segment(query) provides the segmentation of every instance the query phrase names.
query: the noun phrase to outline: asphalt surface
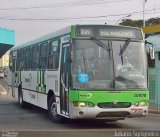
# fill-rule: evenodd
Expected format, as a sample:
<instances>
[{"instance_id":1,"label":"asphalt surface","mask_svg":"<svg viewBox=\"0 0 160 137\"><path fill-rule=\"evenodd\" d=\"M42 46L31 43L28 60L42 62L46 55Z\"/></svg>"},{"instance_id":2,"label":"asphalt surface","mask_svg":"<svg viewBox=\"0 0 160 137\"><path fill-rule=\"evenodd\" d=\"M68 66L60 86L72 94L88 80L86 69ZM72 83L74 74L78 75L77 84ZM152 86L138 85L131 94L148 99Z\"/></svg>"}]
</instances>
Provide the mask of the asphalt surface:
<instances>
[{"instance_id":1,"label":"asphalt surface","mask_svg":"<svg viewBox=\"0 0 160 137\"><path fill-rule=\"evenodd\" d=\"M152 114L150 113L147 117L141 118L126 118L125 120L121 120L116 122L102 122L86 120L68 120L61 124L53 123L48 117L48 113L46 110L30 105L25 109L20 108L18 105L17 101L9 95L7 94L0 94L0 136L5 137L37 137L35 136L44 137L80 137L86 136L89 137L100 137L131 136L138 137L142 136L142 137L146 136L147 137L154 136L152 137L160 136L160 114ZM7 79L0 79L0 93L7 91Z\"/></svg>"}]
</instances>

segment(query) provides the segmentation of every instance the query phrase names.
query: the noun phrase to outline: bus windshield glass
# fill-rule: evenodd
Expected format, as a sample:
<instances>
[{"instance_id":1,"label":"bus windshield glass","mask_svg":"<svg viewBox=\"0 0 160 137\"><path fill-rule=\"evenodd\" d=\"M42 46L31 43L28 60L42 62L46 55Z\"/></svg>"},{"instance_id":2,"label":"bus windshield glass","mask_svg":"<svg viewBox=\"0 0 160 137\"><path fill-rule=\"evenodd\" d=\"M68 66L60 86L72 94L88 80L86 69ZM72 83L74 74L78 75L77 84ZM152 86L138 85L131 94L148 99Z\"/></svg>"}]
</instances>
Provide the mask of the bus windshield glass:
<instances>
[{"instance_id":1,"label":"bus windshield glass","mask_svg":"<svg viewBox=\"0 0 160 137\"><path fill-rule=\"evenodd\" d=\"M93 39L86 39L88 40L83 39L79 40L78 39L73 41L73 55L71 68L72 82L72 87L73 89L96 90L119 90L146 89L147 87L147 70L146 59L145 48L143 42L134 42L130 41L127 46L122 55L119 54L121 51L126 42L126 40L111 40L113 41L105 40L99 40L98 45ZM103 43L103 47L101 44L99 43Z\"/></svg>"}]
</instances>

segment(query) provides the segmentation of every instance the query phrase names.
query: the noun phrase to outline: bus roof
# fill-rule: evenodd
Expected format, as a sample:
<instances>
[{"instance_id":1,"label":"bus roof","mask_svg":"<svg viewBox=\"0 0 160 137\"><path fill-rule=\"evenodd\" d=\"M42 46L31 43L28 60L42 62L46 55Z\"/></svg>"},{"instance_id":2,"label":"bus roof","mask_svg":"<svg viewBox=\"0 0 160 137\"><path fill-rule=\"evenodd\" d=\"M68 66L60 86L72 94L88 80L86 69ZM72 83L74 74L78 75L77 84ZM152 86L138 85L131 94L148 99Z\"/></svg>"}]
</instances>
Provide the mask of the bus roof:
<instances>
[{"instance_id":1,"label":"bus roof","mask_svg":"<svg viewBox=\"0 0 160 137\"><path fill-rule=\"evenodd\" d=\"M38 38L22 44L16 46L11 49L10 51L14 51L19 49L24 48L28 46L35 45L35 44L43 42L50 39L58 37L71 32L71 26L64 28L60 30L53 32L50 33L46 35L44 35Z\"/></svg>"},{"instance_id":2,"label":"bus roof","mask_svg":"<svg viewBox=\"0 0 160 137\"><path fill-rule=\"evenodd\" d=\"M17 50L22 49L20 48L24 48L28 46L35 45L35 44L45 42L47 40L61 36L65 35L66 34L71 33L71 29L74 28L77 28L82 26L85 27L85 26L88 27L93 27L91 26L99 27L97 26L104 27L102 26L110 28L109 27L123 28L136 29L140 31L141 29L136 27L122 26L109 25L103 24L84 24L80 25L78 24L76 25L72 25L62 29L55 32L50 33L46 35L40 37L36 39L25 43L20 45L15 46L10 50L11 52ZM74 30L74 31L72 35L73 37L77 37L76 34L75 29Z\"/></svg>"}]
</instances>

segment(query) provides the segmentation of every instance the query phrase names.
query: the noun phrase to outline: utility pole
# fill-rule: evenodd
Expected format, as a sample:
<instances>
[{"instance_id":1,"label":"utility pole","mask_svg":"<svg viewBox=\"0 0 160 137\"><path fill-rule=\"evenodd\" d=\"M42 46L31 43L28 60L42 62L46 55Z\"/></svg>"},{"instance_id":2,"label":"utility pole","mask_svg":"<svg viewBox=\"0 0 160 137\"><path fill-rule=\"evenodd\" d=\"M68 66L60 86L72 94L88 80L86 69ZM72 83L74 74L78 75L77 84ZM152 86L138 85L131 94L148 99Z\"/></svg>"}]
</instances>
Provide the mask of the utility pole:
<instances>
[{"instance_id":1,"label":"utility pole","mask_svg":"<svg viewBox=\"0 0 160 137\"><path fill-rule=\"evenodd\" d=\"M145 27L145 5L147 1L148 0L143 0L143 27Z\"/></svg>"}]
</instances>

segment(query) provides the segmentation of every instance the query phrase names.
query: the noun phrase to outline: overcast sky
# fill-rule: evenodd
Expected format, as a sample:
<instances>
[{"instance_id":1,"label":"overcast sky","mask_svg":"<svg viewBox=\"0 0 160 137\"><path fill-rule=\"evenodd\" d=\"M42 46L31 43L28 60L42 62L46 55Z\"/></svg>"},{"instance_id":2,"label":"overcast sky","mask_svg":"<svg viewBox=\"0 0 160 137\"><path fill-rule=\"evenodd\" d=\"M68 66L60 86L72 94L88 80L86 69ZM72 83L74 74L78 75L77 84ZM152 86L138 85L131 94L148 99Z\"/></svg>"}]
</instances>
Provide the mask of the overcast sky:
<instances>
[{"instance_id":1,"label":"overcast sky","mask_svg":"<svg viewBox=\"0 0 160 137\"><path fill-rule=\"evenodd\" d=\"M113 25L117 23L117 21L126 16L131 14L130 19L143 19L143 4L144 0L58 0L4 0L0 0L1 4L0 5L0 28L6 28L10 29L15 30L16 38L16 45L32 40L38 37L49 33L65 27L72 24L83 24L87 23L98 24L103 24L106 22ZM148 0L145 3L145 19L153 17L160 17L160 0Z\"/></svg>"}]
</instances>

